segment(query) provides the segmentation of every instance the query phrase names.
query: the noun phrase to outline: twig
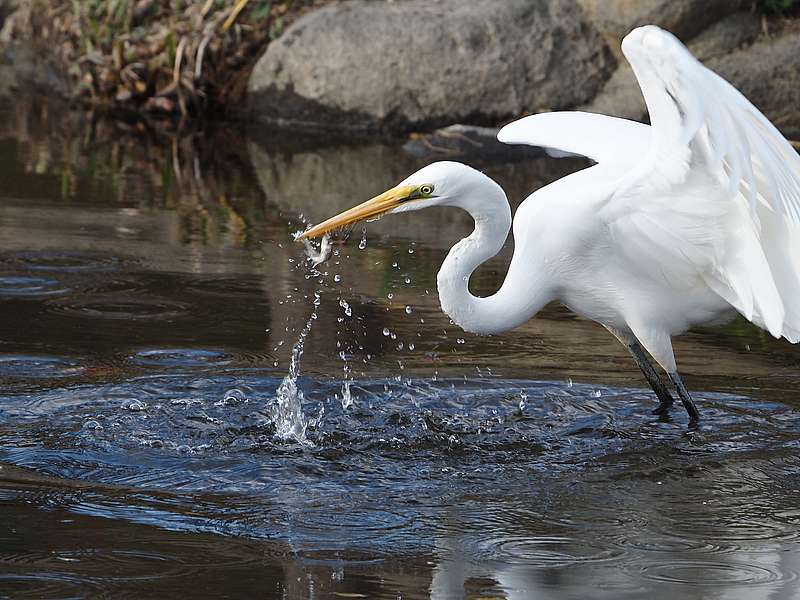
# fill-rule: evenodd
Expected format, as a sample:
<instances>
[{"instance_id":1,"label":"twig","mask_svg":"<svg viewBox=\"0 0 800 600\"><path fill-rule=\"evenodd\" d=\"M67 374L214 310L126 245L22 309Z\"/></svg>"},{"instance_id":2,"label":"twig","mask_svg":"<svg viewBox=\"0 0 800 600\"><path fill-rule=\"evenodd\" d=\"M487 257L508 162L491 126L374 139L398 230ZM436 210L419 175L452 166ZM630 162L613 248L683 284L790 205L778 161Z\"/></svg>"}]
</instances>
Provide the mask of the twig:
<instances>
[{"instance_id":1,"label":"twig","mask_svg":"<svg viewBox=\"0 0 800 600\"><path fill-rule=\"evenodd\" d=\"M195 63L195 70L194 75L196 80L200 79L202 72L203 60L206 47L213 37L214 27L209 27L207 32L199 44L197 49Z\"/></svg>"},{"instance_id":2,"label":"twig","mask_svg":"<svg viewBox=\"0 0 800 600\"><path fill-rule=\"evenodd\" d=\"M186 36L182 36L177 47L176 52L175 64L173 71L173 83L177 86L176 89L179 106L182 116L187 114L186 104L182 94L180 77L182 60L187 41Z\"/></svg>"},{"instance_id":3,"label":"twig","mask_svg":"<svg viewBox=\"0 0 800 600\"><path fill-rule=\"evenodd\" d=\"M213 5L214 0L207 0L201 10L201 15L204 19L205 18L211 9Z\"/></svg>"},{"instance_id":4,"label":"twig","mask_svg":"<svg viewBox=\"0 0 800 600\"><path fill-rule=\"evenodd\" d=\"M237 4L236 4L227 18L223 24L222 29L223 31L227 31L233 24L240 13L245 7L248 4L249 0L238 0Z\"/></svg>"}]
</instances>

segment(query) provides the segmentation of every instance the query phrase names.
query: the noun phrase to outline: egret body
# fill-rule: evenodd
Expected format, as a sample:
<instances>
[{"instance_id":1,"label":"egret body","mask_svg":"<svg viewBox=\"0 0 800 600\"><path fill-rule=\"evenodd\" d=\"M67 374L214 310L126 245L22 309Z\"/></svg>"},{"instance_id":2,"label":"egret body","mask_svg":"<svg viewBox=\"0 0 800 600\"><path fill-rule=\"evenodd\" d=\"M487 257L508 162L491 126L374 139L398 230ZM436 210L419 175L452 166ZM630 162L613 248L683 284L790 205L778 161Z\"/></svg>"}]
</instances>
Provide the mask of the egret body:
<instances>
[{"instance_id":1,"label":"egret body","mask_svg":"<svg viewBox=\"0 0 800 600\"><path fill-rule=\"evenodd\" d=\"M602 324L627 347L661 402L655 412L665 412L673 402L671 393L647 358L643 347L668 374L693 421L699 414L678 373L670 339L694 325L722 323L738 313L777 337L800 342L800 157L769 121L731 85L698 62L672 34L650 25L633 30L623 41L622 50L634 69L650 114L651 125L591 113L557 112L532 115L505 126L497 136L501 142L545 147L553 156L582 155L597 163L535 191L519 207L513 221L514 254L502 287L490 297L475 297L469 290L469 277L480 264L500 252L512 227L510 205L501 187L484 174L457 162L439 162L426 166L390 190L303 233L300 238L315 237L348 224L379 215L444 205L465 209L475 221L475 231L452 247L437 277L441 308L465 331L490 335L514 328L535 315L546 304L557 299L577 314Z\"/></svg>"}]
</instances>

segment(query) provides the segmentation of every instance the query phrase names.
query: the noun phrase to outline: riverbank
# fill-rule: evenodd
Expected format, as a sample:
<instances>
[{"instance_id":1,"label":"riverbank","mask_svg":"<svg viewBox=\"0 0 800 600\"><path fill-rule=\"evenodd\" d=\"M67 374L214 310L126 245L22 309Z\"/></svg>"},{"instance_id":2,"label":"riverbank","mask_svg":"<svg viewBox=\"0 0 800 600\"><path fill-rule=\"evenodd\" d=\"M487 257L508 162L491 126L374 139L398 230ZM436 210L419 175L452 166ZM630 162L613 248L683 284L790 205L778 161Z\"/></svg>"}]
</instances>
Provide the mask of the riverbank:
<instances>
[{"instance_id":1,"label":"riverbank","mask_svg":"<svg viewBox=\"0 0 800 600\"><path fill-rule=\"evenodd\" d=\"M20 0L4 2L2 42L13 49L12 61L21 51L26 58L20 66L25 72L27 60L38 63L22 75L35 85L43 86L83 106L123 115L147 114L181 118L224 114L241 104L251 68L265 47L296 19L308 11L325 4L326 0L217 0L160 2L156 0L122 0L73 2L69 0ZM43 63L53 75L46 81L41 80L38 71Z\"/></svg>"},{"instance_id":2,"label":"riverbank","mask_svg":"<svg viewBox=\"0 0 800 600\"><path fill-rule=\"evenodd\" d=\"M488 5L452 0L216 0L194 1L117 0L74 3L66 0L0 0L5 69L20 72L17 81L70 99L74 104L128 119L167 118L171 126L224 115L262 127L335 133L339 136L396 135L460 124L494 127L522 115L545 110L579 109L644 120L647 115L636 80L619 50L620 39L633 27L650 22L674 32L700 60L732 82L792 139L800 135L800 3L795 0L643 0L635 3L627 0L498 0ZM15 93L14 78L4 77L5 93Z\"/></svg>"}]
</instances>

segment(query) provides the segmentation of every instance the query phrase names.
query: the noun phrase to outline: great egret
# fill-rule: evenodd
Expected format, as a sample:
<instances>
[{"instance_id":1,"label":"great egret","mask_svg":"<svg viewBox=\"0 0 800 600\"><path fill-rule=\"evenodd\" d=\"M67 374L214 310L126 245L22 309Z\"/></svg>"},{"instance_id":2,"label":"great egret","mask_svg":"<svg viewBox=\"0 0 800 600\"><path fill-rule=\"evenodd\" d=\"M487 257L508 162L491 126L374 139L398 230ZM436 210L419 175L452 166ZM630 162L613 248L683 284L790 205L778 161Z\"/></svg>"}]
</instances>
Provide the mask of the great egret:
<instances>
[{"instance_id":1,"label":"great egret","mask_svg":"<svg viewBox=\"0 0 800 600\"><path fill-rule=\"evenodd\" d=\"M697 61L677 38L656 26L643 26L627 34L621 48L634 70L649 110L651 125L595 114L576 112L552 112L525 117L502 128L497 137L501 142L545 147L555 156L582 155L598 163L535 191L519 206L513 224L515 249L505 281L496 294L481 298L470 294L468 281L475 268L501 250L512 224L509 204L502 188L484 174L457 162L439 162L426 166L390 190L304 232L300 238L312 238L354 222L388 213L411 211L437 205L459 207L470 213L476 223L473 233L453 246L437 275L441 308L464 330L480 334L495 334L518 326L556 299L578 314L602 324L627 347L660 401L655 413L664 413L673 403L672 396L643 351L643 347L668 374L693 422L699 414L678 372L670 339L694 325L722 323L739 313L774 336L800 342L800 157L772 124L734 87Z\"/></svg>"}]
</instances>

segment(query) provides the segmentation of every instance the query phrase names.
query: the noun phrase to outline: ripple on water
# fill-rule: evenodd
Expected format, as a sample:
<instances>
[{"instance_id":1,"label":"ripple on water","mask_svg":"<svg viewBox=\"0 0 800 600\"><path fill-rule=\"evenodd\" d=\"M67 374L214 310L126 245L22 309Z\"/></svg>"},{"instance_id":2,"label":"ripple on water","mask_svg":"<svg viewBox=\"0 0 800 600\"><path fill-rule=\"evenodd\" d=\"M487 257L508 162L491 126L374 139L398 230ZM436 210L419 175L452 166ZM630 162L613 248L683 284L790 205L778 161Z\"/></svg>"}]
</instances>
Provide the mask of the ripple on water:
<instances>
[{"instance_id":1,"label":"ripple on water","mask_svg":"<svg viewBox=\"0 0 800 600\"><path fill-rule=\"evenodd\" d=\"M36 297L57 295L67 293L69 289L61 284L58 280L44 277L20 276L0 276L0 297Z\"/></svg>"},{"instance_id":2,"label":"ripple on water","mask_svg":"<svg viewBox=\"0 0 800 600\"><path fill-rule=\"evenodd\" d=\"M691 559L666 561L658 564L643 565L639 570L637 574L645 579L661 582L687 585L695 587L718 587L722 585L758 585L771 583L791 581L795 579L796 575L790 572L782 572L772 566L764 566L735 561L726 562Z\"/></svg>"},{"instance_id":3,"label":"ripple on water","mask_svg":"<svg viewBox=\"0 0 800 600\"><path fill-rule=\"evenodd\" d=\"M55 271L64 272L87 271L106 271L118 269L124 261L116 256L92 252L76 251L43 250L39 251L26 251L5 255L3 262L10 263L26 269L38 271Z\"/></svg>"},{"instance_id":4,"label":"ripple on water","mask_svg":"<svg viewBox=\"0 0 800 600\"><path fill-rule=\"evenodd\" d=\"M75 376L83 372L84 368L76 360L61 357L49 356L17 355L0 355L0 377L19 378L46 378Z\"/></svg>"},{"instance_id":5,"label":"ripple on water","mask_svg":"<svg viewBox=\"0 0 800 600\"><path fill-rule=\"evenodd\" d=\"M489 560L497 560L541 568L617 560L625 554L621 548L602 546L600 540L595 543L569 536L546 535L542 536L518 536L510 535L506 537L485 539L478 543L476 550Z\"/></svg>"},{"instance_id":6,"label":"ripple on water","mask_svg":"<svg viewBox=\"0 0 800 600\"><path fill-rule=\"evenodd\" d=\"M413 515L376 507L340 507L335 511L331 511L329 506L315 508L304 508L294 523L307 529L318 531L341 531L345 536L348 531L358 531L360 535L366 532L385 532L409 527L413 519Z\"/></svg>"},{"instance_id":7,"label":"ripple on water","mask_svg":"<svg viewBox=\"0 0 800 600\"><path fill-rule=\"evenodd\" d=\"M52 301L48 302L49 308L58 312L74 316L105 319L122 320L169 319L178 317L188 312L189 306L184 303L155 297L142 298L123 296L112 296L100 298L91 298L84 300L76 299Z\"/></svg>"},{"instance_id":8,"label":"ripple on water","mask_svg":"<svg viewBox=\"0 0 800 600\"><path fill-rule=\"evenodd\" d=\"M217 366L230 364L233 359L231 355L216 350L206 349L180 348L162 348L160 349L148 349L142 350L133 355L132 360L140 365L159 367L168 367L181 366L186 367Z\"/></svg>"},{"instance_id":9,"label":"ripple on water","mask_svg":"<svg viewBox=\"0 0 800 600\"><path fill-rule=\"evenodd\" d=\"M200 294L218 297L229 298L233 297L250 298L257 298L263 296L264 289L260 281L256 279L252 279L231 277L216 277L214 278L199 278L189 282L186 286L187 290Z\"/></svg>"},{"instance_id":10,"label":"ripple on water","mask_svg":"<svg viewBox=\"0 0 800 600\"><path fill-rule=\"evenodd\" d=\"M87 588L96 590L97 586L92 582L76 576L51 571L26 574L8 574L0 573L0 587L5 597L21 599L28 598L42 600L87 597Z\"/></svg>"},{"instance_id":11,"label":"ripple on water","mask_svg":"<svg viewBox=\"0 0 800 600\"><path fill-rule=\"evenodd\" d=\"M105 279L90 287L84 288L85 295L111 295L116 296L149 293L149 290L145 282L132 277L114 277L109 279Z\"/></svg>"}]
</instances>

